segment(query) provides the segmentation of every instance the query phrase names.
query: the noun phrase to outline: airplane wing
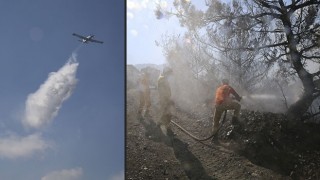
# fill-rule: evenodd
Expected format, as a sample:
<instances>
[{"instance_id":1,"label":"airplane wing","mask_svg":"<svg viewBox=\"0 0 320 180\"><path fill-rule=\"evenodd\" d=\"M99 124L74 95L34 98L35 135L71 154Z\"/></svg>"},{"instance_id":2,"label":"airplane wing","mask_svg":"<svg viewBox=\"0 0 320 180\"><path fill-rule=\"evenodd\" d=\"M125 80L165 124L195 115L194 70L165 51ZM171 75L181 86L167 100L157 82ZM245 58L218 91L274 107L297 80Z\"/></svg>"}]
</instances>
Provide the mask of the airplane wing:
<instances>
[{"instance_id":1,"label":"airplane wing","mask_svg":"<svg viewBox=\"0 0 320 180\"><path fill-rule=\"evenodd\" d=\"M101 43L102 44L104 42L93 39L90 39L88 40L92 42Z\"/></svg>"},{"instance_id":2,"label":"airplane wing","mask_svg":"<svg viewBox=\"0 0 320 180\"><path fill-rule=\"evenodd\" d=\"M79 35L75 33L71 34L82 39L86 39L86 37Z\"/></svg>"}]
</instances>

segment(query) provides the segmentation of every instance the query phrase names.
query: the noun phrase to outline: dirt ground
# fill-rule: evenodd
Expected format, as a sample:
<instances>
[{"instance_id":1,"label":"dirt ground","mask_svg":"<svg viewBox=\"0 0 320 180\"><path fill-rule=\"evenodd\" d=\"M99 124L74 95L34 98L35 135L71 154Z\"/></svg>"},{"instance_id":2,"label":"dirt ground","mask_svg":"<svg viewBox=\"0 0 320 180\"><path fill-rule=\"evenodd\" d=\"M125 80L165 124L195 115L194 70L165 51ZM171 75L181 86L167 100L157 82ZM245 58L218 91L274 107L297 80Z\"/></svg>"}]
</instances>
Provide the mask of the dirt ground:
<instances>
[{"instance_id":1,"label":"dirt ground","mask_svg":"<svg viewBox=\"0 0 320 180\"><path fill-rule=\"evenodd\" d=\"M241 121L236 123L231 123L230 118L231 112L229 112L219 131L216 139L200 142L193 139L171 123L170 128L166 137L157 124L160 115L157 113L159 108L156 91L152 89L152 109L150 113L140 116L137 114L139 102L138 101L139 97L136 90L131 89L127 91L126 110L126 165L125 178L129 180L156 179L202 180L227 179L320 179L320 126L315 124L309 124L294 122L289 122L284 115L279 114L255 112L246 110L241 111ZM185 112L176 107L175 116L172 120L180 125L194 135L200 138L205 138L210 135L212 123L212 116L211 109L205 106L200 106L191 111Z\"/></svg>"}]
</instances>

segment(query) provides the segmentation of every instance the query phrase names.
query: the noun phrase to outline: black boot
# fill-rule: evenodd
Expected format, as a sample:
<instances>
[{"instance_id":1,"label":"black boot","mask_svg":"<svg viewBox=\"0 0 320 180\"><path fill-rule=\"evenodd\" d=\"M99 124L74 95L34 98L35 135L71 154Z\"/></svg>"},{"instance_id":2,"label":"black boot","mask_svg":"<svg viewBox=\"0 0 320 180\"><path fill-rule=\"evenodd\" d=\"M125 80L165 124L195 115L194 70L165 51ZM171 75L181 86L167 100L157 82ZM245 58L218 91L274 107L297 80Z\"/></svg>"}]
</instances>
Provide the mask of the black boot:
<instances>
[{"instance_id":1,"label":"black boot","mask_svg":"<svg viewBox=\"0 0 320 180\"><path fill-rule=\"evenodd\" d=\"M238 125L239 123L239 118L234 116L233 118L232 116L232 122L231 120L232 125Z\"/></svg>"}]
</instances>

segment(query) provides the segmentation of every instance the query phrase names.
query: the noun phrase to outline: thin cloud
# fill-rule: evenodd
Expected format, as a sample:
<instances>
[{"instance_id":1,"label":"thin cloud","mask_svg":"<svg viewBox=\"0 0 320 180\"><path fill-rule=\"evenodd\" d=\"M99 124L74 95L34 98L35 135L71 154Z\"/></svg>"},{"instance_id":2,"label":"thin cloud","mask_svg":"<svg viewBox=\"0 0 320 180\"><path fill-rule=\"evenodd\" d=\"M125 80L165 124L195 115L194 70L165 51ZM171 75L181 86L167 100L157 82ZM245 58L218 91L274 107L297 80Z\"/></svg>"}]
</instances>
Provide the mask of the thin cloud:
<instances>
[{"instance_id":1,"label":"thin cloud","mask_svg":"<svg viewBox=\"0 0 320 180\"><path fill-rule=\"evenodd\" d=\"M149 26L146 24L144 24L143 27L147 30L149 30Z\"/></svg>"},{"instance_id":2,"label":"thin cloud","mask_svg":"<svg viewBox=\"0 0 320 180\"><path fill-rule=\"evenodd\" d=\"M134 18L134 14L130 12L127 12L127 18L129 19L133 19Z\"/></svg>"},{"instance_id":3,"label":"thin cloud","mask_svg":"<svg viewBox=\"0 0 320 180\"><path fill-rule=\"evenodd\" d=\"M150 2L152 1L146 0L139 1L135 0L127 0L127 9L132 10L140 11L141 10L149 8L153 8L153 4Z\"/></svg>"},{"instance_id":4,"label":"thin cloud","mask_svg":"<svg viewBox=\"0 0 320 180\"><path fill-rule=\"evenodd\" d=\"M46 124L51 123L52 119L56 117L60 108L61 108L63 102L69 98L77 82L76 75L78 64L74 53L69 59L66 64L62 67L56 72L50 73L48 78L39 88L36 92L29 95L26 101L25 106L25 111L24 116L22 119L23 124L27 127L39 128Z\"/></svg>"},{"instance_id":5,"label":"thin cloud","mask_svg":"<svg viewBox=\"0 0 320 180\"><path fill-rule=\"evenodd\" d=\"M164 8L168 8L168 3L165 1L161 1L160 4L161 7Z\"/></svg>"},{"instance_id":6,"label":"thin cloud","mask_svg":"<svg viewBox=\"0 0 320 180\"><path fill-rule=\"evenodd\" d=\"M78 168L71 169L67 169L58 171L54 171L49 173L43 177L42 176L41 180L78 180L82 177L83 173L83 172L82 168L78 167Z\"/></svg>"},{"instance_id":7,"label":"thin cloud","mask_svg":"<svg viewBox=\"0 0 320 180\"><path fill-rule=\"evenodd\" d=\"M122 171L118 173L107 179L114 180L124 180L124 171Z\"/></svg>"},{"instance_id":8,"label":"thin cloud","mask_svg":"<svg viewBox=\"0 0 320 180\"><path fill-rule=\"evenodd\" d=\"M6 158L11 158L26 157L31 156L36 153L41 152L50 147L49 144L44 141L40 135L41 134L34 134L24 137L17 136L17 135L12 134L7 137L1 138L0 139L0 156Z\"/></svg>"},{"instance_id":9,"label":"thin cloud","mask_svg":"<svg viewBox=\"0 0 320 180\"><path fill-rule=\"evenodd\" d=\"M134 36L138 36L138 31L134 29L133 29L129 31L131 32L130 33Z\"/></svg>"},{"instance_id":10,"label":"thin cloud","mask_svg":"<svg viewBox=\"0 0 320 180\"><path fill-rule=\"evenodd\" d=\"M141 5L143 8L147 8L148 6L149 0L142 0Z\"/></svg>"},{"instance_id":11,"label":"thin cloud","mask_svg":"<svg viewBox=\"0 0 320 180\"><path fill-rule=\"evenodd\" d=\"M141 9L141 5L137 2L130 0L128 0L127 3L127 7L128 9L137 10Z\"/></svg>"}]
</instances>

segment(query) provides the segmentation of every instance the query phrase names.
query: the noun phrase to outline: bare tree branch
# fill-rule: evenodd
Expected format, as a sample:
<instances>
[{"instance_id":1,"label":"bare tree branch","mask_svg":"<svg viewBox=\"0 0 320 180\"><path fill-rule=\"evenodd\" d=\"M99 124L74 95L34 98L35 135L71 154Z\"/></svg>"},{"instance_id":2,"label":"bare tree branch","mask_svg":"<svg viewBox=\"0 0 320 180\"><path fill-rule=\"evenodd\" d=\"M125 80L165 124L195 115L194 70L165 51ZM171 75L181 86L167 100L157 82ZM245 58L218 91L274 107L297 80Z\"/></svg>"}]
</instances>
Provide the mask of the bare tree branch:
<instances>
[{"instance_id":1,"label":"bare tree branch","mask_svg":"<svg viewBox=\"0 0 320 180\"><path fill-rule=\"evenodd\" d=\"M298 5L294 4L293 3L291 7L290 5L291 8L289 12L290 13L292 13L297 10L311 5L316 5L318 4L319 6L320 2L319 0L307 0L309 1L305 1L304 3Z\"/></svg>"},{"instance_id":2,"label":"bare tree branch","mask_svg":"<svg viewBox=\"0 0 320 180\"><path fill-rule=\"evenodd\" d=\"M281 43L266 45L254 48L246 47L230 48L226 47L222 48L226 50L223 51L238 50L247 50L252 51L259 50L267 48L274 47L283 46L289 44L286 42L281 42Z\"/></svg>"},{"instance_id":3,"label":"bare tree branch","mask_svg":"<svg viewBox=\"0 0 320 180\"><path fill-rule=\"evenodd\" d=\"M283 88L279 82L280 81L276 81L276 82L279 87L281 91L281 95L282 93L284 103L287 110L289 109L288 102L287 104L287 99L284 92Z\"/></svg>"},{"instance_id":4,"label":"bare tree branch","mask_svg":"<svg viewBox=\"0 0 320 180\"><path fill-rule=\"evenodd\" d=\"M314 73L313 72L312 77L319 76L320 75L320 71Z\"/></svg>"},{"instance_id":5,"label":"bare tree branch","mask_svg":"<svg viewBox=\"0 0 320 180\"><path fill-rule=\"evenodd\" d=\"M317 44L314 44L310 46L300 50L300 54L302 54L302 53L310 50L314 48L317 48L318 47Z\"/></svg>"},{"instance_id":6,"label":"bare tree branch","mask_svg":"<svg viewBox=\"0 0 320 180\"><path fill-rule=\"evenodd\" d=\"M320 59L320 56L308 56L302 55L303 58L308 59Z\"/></svg>"},{"instance_id":7,"label":"bare tree branch","mask_svg":"<svg viewBox=\"0 0 320 180\"><path fill-rule=\"evenodd\" d=\"M276 11L281 12L282 11L281 8L278 7L274 5L269 4L267 1L263 0L253 0L258 4L259 4L263 7L276 10Z\"/></svg>"}]
</instances>

